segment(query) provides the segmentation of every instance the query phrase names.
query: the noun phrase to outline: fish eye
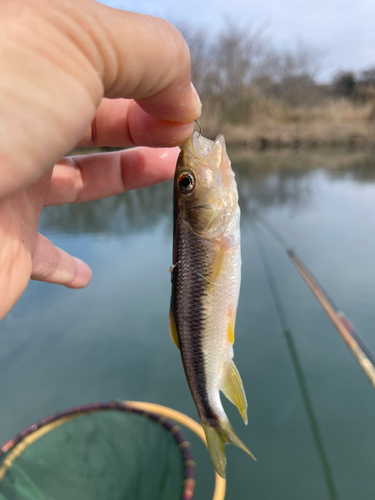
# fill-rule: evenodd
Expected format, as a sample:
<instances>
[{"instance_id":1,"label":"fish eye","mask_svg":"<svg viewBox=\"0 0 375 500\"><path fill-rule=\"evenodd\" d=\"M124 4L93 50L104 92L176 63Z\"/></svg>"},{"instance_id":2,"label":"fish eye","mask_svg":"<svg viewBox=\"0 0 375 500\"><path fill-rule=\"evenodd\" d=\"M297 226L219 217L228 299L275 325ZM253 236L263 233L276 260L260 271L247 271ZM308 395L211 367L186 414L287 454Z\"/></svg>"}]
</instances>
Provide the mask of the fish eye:
<instances>
[{"instance_id":1,"label":"fish eye","mask_svg":"<svg viewBox=\"0 0 375 500\"><path fill-rule=\"evenodd\" d=\"M189 172L183 172L178 178L178 186L180 190L184 193L188 193L192 191L195 185L195 179L193 175Z\"/></svg>"}]
</instances>

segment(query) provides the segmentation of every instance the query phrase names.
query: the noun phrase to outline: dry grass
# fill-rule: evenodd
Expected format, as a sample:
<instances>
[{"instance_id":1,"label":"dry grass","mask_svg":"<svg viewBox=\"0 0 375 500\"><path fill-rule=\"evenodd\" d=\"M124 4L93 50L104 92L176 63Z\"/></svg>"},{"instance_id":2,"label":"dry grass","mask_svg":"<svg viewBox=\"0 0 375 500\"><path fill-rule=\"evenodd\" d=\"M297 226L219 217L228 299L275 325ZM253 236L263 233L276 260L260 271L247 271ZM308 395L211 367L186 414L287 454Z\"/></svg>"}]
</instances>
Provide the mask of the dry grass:
<instances>
[{"instance_id":1,"label":"dry grass","mask_svg":"<svg viewBox=\"0 0 375 500\"><path fill-rule=\"evenodd\" d=\"M363 105L356 105L345 99L339 100L328 100L316 106L302 106L295 108L289 106L277 100L259 95L253 99L251 107L251 117L248 125L233 125L220 121L214 111L204 104L201 123L204 135L213 137L220 133L224 134L228 144L241 144L258 149L265 149L269 147L294 147L339 146L362 147L375 144L375 102L369 102Z\"/></svg>"}]
</instances>

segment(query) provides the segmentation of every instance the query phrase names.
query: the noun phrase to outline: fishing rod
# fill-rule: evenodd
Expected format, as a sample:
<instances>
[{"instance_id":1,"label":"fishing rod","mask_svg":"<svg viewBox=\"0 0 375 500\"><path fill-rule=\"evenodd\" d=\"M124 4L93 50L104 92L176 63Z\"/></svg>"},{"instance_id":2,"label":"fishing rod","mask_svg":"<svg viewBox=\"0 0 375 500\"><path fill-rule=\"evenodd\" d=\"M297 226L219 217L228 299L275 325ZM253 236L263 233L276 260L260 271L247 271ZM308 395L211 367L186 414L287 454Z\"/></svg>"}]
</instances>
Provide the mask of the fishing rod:
<instances>
[{"instance_id":1,"label":"fishing rod","mask_svg":"<svg viewBox=\"0 0 375 500\"><path fill-rule=\"evenodd\" d=\"M284 249L292 262L300 274L311 290L349 348L359 365L375 389L375 358L374 354L360 337L354 327L341 310L335 305L333 301L318 282L308 268L297 255L295 251L289 246L284 238L264 217L257 214L257 220L276 240Z\"/></svg>"}]
</instances>

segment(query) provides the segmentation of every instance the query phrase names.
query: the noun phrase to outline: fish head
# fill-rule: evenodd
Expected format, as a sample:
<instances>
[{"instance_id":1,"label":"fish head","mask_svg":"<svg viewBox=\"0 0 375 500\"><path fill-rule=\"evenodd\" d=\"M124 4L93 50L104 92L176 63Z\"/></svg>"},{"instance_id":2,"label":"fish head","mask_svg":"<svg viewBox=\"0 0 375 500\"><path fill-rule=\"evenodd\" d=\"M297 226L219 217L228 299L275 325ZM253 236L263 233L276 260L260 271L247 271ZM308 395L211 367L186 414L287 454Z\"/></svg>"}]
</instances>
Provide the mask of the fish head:
<instances>
[{"instance_id":1,"label":"fish head","mask_svg":"<svg viewBox=\"0 0 375 500\"><path fill-rule=\"evenodd\" d=\"M224 137L220 134L214 142L203 137L195 131L183 144L177 163L174 181L175 203L177 210L177 216L197 235L204 238L217 238L224 232L238 207L238 193L234 175L226 150Z\"/></svg>"}]
</instances>

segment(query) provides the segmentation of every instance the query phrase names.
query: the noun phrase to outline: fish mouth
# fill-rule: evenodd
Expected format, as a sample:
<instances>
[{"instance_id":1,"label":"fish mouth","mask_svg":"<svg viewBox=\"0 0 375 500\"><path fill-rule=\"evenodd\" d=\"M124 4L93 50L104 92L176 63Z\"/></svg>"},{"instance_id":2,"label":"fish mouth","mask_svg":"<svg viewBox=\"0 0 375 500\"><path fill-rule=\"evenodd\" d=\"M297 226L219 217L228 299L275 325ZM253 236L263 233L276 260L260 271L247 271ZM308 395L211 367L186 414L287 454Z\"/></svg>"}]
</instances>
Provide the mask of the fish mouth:
<instances>
[{"instance_id":1,"label":"fish mouth","mask_svg":"<svg viewBox=\"0 0 375 500\"><path fill-rule=\"evenodd\" d=\"M213 141L204 137L199 133L196 130L192 135L190 139L190 149L193 154L199 159L204 160L208 158L218 149L217 153L221 154L223 137L222 134L218 136L215 141Z\"/></svg>"}]
</instances>

